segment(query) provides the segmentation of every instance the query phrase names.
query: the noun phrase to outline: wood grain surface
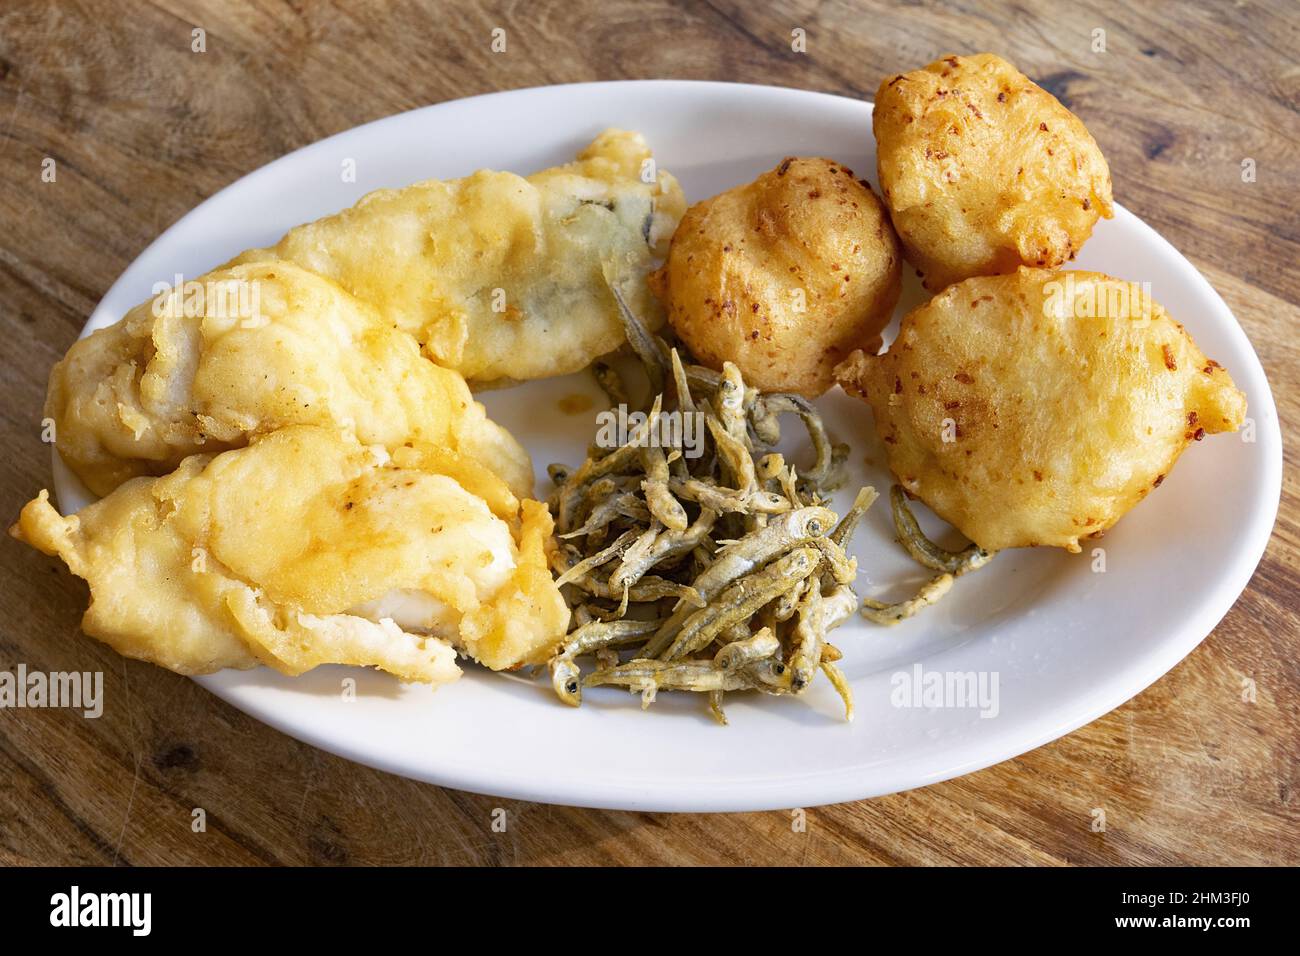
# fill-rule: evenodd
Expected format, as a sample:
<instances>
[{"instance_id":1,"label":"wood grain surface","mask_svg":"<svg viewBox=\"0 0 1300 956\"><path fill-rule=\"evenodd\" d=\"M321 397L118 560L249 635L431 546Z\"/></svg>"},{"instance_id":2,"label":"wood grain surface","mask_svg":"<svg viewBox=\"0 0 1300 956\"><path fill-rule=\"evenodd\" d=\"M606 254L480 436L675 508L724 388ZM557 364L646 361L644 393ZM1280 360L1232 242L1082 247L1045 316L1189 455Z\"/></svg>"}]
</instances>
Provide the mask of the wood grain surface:
<instances>
[{"instance_id":1,"label":"wood grain surface","mask_svg":"<svg viewBox=\"0 0 1300 956\"><path fill-rule=\"evenodd\" d=\"M1173 671L1133 701L1066 738L994 768L926 789L865 802L808 810L806 832L797 832L789 812L707 816L601 812L506 801L423 785L358 766L299 743L230 708L185 678L122 658L78 633L87 589L55 562L6 538L0 544L0 669L103 670L109 709L96 721L67 710L0 710L0 860L11 863L899 864L1300 863L1300 596L1300 486L1295 471L1300 372L1300 117L1300 7L1290 0L1227 3L1009 3L974 0L949 5L830 2L676 4L645 0L410 5L294 0L137 4L6 0L0 11L0 357L3 374L0 516L6 523L51 477L39 422L47 374L118 274L170 222L238 177L301 145L397 111L482 92L564 82L651 77L724 79L791 86L870 98L882 77L952 52L999 51L1082 115L1110 159L1117 199L1162 232L1202 270L1243 324L1267 370L1281 413L1287 468L1278 527L1252 584L1213 634ZM507 53L490 52L492 28L507 30ZM791 51L794 28L806 30L807 53ZM191 51L193 28L206 31L206 53ZM492 831L493 809L507 810L506 833ZM206 811L207 832L192 832L193 809ZM56 182L41 180L44 158L56 159ZM1242 182L1241 162L1256 160L1256 182ZM1092 832L1095 807L1105 810L1106 832ZM1105 29L1106 52L1093 52L1093 30ZM1258 688L1254 703L1242 700L1246 678Z\"/></svg>"}]
</instances>

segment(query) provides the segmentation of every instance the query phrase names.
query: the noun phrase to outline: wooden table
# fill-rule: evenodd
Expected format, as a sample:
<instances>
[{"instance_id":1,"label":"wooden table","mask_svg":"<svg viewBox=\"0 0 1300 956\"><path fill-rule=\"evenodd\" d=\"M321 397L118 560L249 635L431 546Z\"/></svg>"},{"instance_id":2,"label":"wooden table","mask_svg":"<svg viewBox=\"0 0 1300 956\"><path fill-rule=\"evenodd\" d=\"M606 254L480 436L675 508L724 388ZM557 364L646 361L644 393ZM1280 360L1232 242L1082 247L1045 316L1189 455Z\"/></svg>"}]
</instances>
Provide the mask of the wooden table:
<instances>
[{"instance_id":1,"label":"wooden table","mask_svg":"<svg viewBox=\"0 0 1300 956\"><path fill-rule=\"evenodd\" d=\"M1168 237L1204 272L1243 324L1267 368L1288 440L1300 423L1300 166L1299 8L1288 0L1205 4L1070 3L1005 5L995 0L897 10L875 3L679 4L632 0L406 6L275 2L109 4L7 0L0 15L0 352L3 368L0 516L7 521L49 478L49 453L38 428L46 375L114 279L167 224L236 178L295 148L383 115L474 93L562 82L647 77L723 79L793 86L870 98L880 78L951 52L1000 51L1085 118L1110 161L1118 199ZM914 793L808 811L807 832L793 832L788 812L718 816L599 812L513 802L417 784L332 757L259 724L180 676L122 658L77 633L87 589L56 562L6 539L0 546L0 668L103 669L111 708L97 721L63 710L0 711L0 861L42 863L1046 863L1300 863L1298 845L1300 482L1288 470L1276 533L1251 585L1212 636L1168 675L1130 703L1064 739L991 769ZM493 28L507 30L507 53L490 52ZM510 811L506 834L490 828L495 807ZM807 53L791 51L793 29L806 31ZM193 809L205 809L207 832L192 833ZM1242 183L1241 162L1256 160L1257 181ZM1106 832L1092 832L1093 807L1105 809ZM1242 702L1243 679L1256 681L1257 702ZM206 53L192 52L193 28L205 30ZM41 180L45 157L56 159L56 182ZM1094 30L1104 29L1106 52L1094 52Z\"/></svg>"}]
</instances>

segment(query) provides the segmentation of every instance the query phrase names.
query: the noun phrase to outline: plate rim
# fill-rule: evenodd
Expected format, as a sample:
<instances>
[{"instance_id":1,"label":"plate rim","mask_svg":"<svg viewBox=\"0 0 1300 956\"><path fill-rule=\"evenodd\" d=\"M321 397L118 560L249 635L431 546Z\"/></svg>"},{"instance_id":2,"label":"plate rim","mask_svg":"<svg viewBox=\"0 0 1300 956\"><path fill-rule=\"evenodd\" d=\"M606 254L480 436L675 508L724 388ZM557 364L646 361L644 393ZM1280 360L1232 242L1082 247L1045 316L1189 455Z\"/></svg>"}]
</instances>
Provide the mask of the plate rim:
<instances>
[{"instance_id":1,"label":"plate rim","mask_svg":"<svg viewBox=\"0 0 1300 956\"><path fill-rule=\"evenodd\" d=\"M1283 465L1281 429L1267 373L1241 323L1200 270L1152 226L1117 202L1114 217L1136 225L1197 291L1231 319L1227 331L1253 363L1252 374L1262 386L1251 402L1263 458L1260 480L1265 492L1253 509L1234 562L1172 635L1123 669L1124 679L1112 678L1101 689L1088 692L1068 715L1030 734L1001 731L979 748L978 755L922 774L906 772L907 765L877 768L870 782L854 777L852 765L775 779L742 793L733 784L699 790L668 786L647 791L644 784L548 777L540 787L527 771L500 772L445 761L434 768L369 752L294 722L277 709L242 700L221 685L217 674L192 678L220 699L256 720L309 745L366 766L440 786L506 798L603 809L666 812L740 812L823 805L871 798L937 783L1007 761L1067 735L1133 699L1183 660L1213 631L1248 586L1271 540L1280 503ZM119 296L135 263L168 242L174 232L228 192L345 136L364 135L386 125L408 122L413 114L429 114L444 108L508 98L621 87L726 91L733 94L747 89L794 98L826 100L872 111L870 100L793 87L711 80L652 79L599 81L524 87L441 101L371 120L303 145L233 180L176 219L130 261L93 309L79 336L84 337L101 325L107 303ZM54 492L60 501L79 484L52 446ZM818 790L815 801L791 801L792 790Z\"/></svg>"}]
</instances>

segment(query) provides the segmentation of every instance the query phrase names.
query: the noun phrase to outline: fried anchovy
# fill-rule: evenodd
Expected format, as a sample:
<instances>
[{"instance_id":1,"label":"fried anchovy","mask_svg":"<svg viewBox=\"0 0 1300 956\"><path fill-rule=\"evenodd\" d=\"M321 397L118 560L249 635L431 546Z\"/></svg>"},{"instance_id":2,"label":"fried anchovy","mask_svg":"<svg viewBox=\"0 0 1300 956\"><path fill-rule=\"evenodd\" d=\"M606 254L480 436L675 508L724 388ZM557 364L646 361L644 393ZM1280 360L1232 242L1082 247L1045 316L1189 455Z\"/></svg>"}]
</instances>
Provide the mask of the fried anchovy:
<instances>
[{"instance_id":1,"label":"fried anchovy","mask_svg":"<svg viewBox=\"0 0 1300 956\"><path fill-rule=\"evenodd\" d=\"M744 407L745 397L745 386L738 367L733 363L725 361L721 378L715 394L715 406L719 420L733 439L744 445L747 440L747 433Z\"/></svg>"},{"instance_id":2,"label":"fried anchovy","mask_svg":"<svg viewBox=\"0 0 1300 956\"><path fill-rule=\"evenodd\" d=\"M780 442L781 434L779 415L768 406L766 396L760 396L750 407L748 416L749 426L760 443L771 448Z\"/></svg>"},{"instance_id":3,"label":"fried anchovy","mask_svg":"<svg viewBox=\"0 0 1300 956\"><path fill-rule=\"evenodd\" d=\"M561 701L575 707L580 706L582 684L580 668L572 656L557 655L548 660L548 668L551 676L552 688Z\"/></svg>"},{"instance_id":4,"label":"fried anchovy","mask_svg":"<svg viewBox=\"0 0 1300 956\"><path fill-rule=\"evenodd\" d=\"M859 600L856 593L849 585L837 585L822 595L824 622L824 630L828 632L849 618L859 608Z\"/></svg>"},{"instance_id":5,"label":"fried anchovy","mask_svg":"<svg viewBox=\"0 0 1300 956\"><path fill-rule=\"evenodd\" d=\"M742 442L729 433L724 423L711 410L709 404L705 403L706 425L712 436L720 459L725 466L724 473L731 479L731 483L739 490L746 493L758 486L752 455Z\"/></svg>"},{"instance_id":6,"label":"fried anchovy","mask_svg":"<svg viewBox=\"0 0 1300 956\"><path fill-rule=\"evenodd\" d=\"M639 538L639 533L634 530L629 530L621 535L611 544L599 552L568 567L556 581L556 586L561 586L622 555Z\"/></svg>"},{"instance_id":7,"label":"fried anchovy","mask_svg":"<svg viewBox=\"0 0 1300 956\"><path fill-rule=\"evenodd\" d=\"M777 475L777 481L784 495L799 507L803 507L803 501L798 489L798 485L795 469L791 466L786 468Z\"/></svg>"},{"instance_id":8,"label":"fried anchovy","mask_svg":"<svg viewBox=\"0 0 1300 956\"><path fill-rule=\"evenodd\" d=\"M674 347L670 353L670 362L676 393L678 410L686 415L696 411L689 380L678 350Z\"/></svg>"},{"instance_id":9,"label":"fried anchovy","mask_svg":"<svg viewBox=\"0 0 1300 956\"><path fill-rule=\"evenodd\" d=\"M785 461L782 454L774 452L762 456L756 464L756 477L764 484L776 482L785 470Z\"/></svg>"},{"instance_id":10,"label":"fried anchovy","mask_svg":"<svg viewBox=\"0 0 1300 956\"><path fill-rule=\"evenodd\" d=\"M618 567L610 576L610 586L618 588L633 584L648 572L654 565L680 555L688 554L709 535L718 516L716 512L704 508L693 523L681 531L659 531L652 526L653 537L634 553L629 550Z\"/></svg>"},{"instance_id":11,"label":"fried anchovy","mask_svg":"<svg viewBox=\"0 0 1300 956\"><path fill-rule=\"evenodd\" d=\"M791 412L797 415L805 426L814 449L815 459L813 467L805 472L805 479L815 486L819 486L830 477L833 464L833 447L820 416L809 400L798 395L779 393L763 396L769 414L777 414Z\"/></svg>"},{"instance_id":12,"label":"fried anchovy","mask_svg":"<svg viewBox=\"0 0 1300 956\"><path fill-rule=\"evenodd\" d=\"M894 485L891 489L891 507L898 540L913 559L928 569L947 573L956 577L984 566L996 555L997 551L986 551L973 544L958 553L943 549L923 534L914 515L907 504L905 494L900 485Z\"/></svg>"},{"instance_id":13,"label":"fried anchovy","mask_svg":"<svg viewBox=\"0 0 1300 956\"><path fill-rule=\"evenodd\" d=\"M903 601L891 604L882 603L870 598L863 599L862 615L875 623L883 625L893 625L913 616L922 609L934 603L950 590L954 581L954 575L945 572L933 577L923 585L913 597Z\"/></svg>"},{"instance_id":14,"label":"fried anchovy","mask_svg":"<svg viewBox=\"0 0 1300 956\"><path fill-rule=\"evenodd\" d=\"M800 548L762 569L742 578L722 592L715 602L690 614L663 653L658 656L666 660L677 659L707 646L718 632L739 620L748 619L761 607L778 596L812 571L819 558L815 548Z\"/></svg>"},{"instance_id":15,"label":"fried anchovy","mask_svg":"<svg viewBox=\"0 0 1300 956\"><path fill-rule=\"evenodd\" d=\"M879 496L875 489L869 485L859 491L852 506L832 532L830 538L843 549L847 549L850 540L859 522Z\"/></svg>"},{"instance_id":16,"label":"fried anchovy","mask_svg":"<svg viewBox=\"0 0 1300 956\"><path fill-rule=\"evenodd\" d=\"M596 621L583 625L566 635L565 643L559 652L560 656L573 657L592 652L599 648L630 643L653 632L658 622L627 619L605 622Z\"/></svg>"},{"instance_id":17,"label":"fried anchovy","mask_svg":"<svg viewBox=\"0 0 1300 956\"><path fill-rule=\"evenodd\" d=\"M797 694L805 690L810 683L821 660L824 637L824 612L819 579L815 576L808 578L808 587L798 607L798 621L793 632L793 643L788 666L791 671L791 690Z\"/></svg>"},{"instance_id":18,"label":"fried anchovy","mask_svg":"<svg viewBox=\"0 0 1300 956\"><path fill-rule=\"evenodd\" d=\"M723 708L724 691L720 689L716 689L708 691L708 697L709 707L711 715L718 724L722 726L728 726L728 721Z\"/></svg>"},{"instance_id":19,"label":"fried anchovy","mask_svg":"<svg viewBox=\"0 0 1300 956\"><path fill-rule=\"evenodd\" d=\"M613 684L621 685L643 692L643 706L653 701L655 692L661 689L709 692L770 688L774 686L761 671L764 661L752 670L748 668L728 671L712 661L667 661L644 659L633 659L618 666L593 672L583 682L584 687Z\"/></svg>"},{"instance_id":20,"label":"fried anchovy","mask_svg":"<svg viewBox=\"0 0 1300 956\"><path fill-rule=\"evenodd\" d=\"M570 473L562 486L557 489L556 497L557 509L557 524L562 529L569 528L588 486L599 478L615 473L633 465L640 460L641 447L650 440L650 416L640 425L625 444L598 459L590 455L577 471ZM656 416L662 400L660 395L652 407L650 415Z\"/></svg>"},{"instance_id":21,"label":"fried anchovy","mask_svg":"<svg viewBox=\"0 0 1300 956\"><path fill-rule=\"evenodd\" d=\"M752 664L775 656L781 649L780 641L772 630L765 627L749 637L729 643L718 651L714 658L714 662L727 671L734 671Z\"/></svg>"},{"instance_id":22,"label":"fried anchovy","mask_svg":"<svg viewBox=\"0 0 1300 956\"><path fill-rule=\"evenodd\" d=\"M648 446L642 449L642 461L647 477L641 484L647 506L654 517L672 531L684 531L688 524L688 517L681 503L674 497L669 488L669 467L662 448Z\"/></svg>"},{"instance_id":23,"label":"fried anchovy","mask_svg":"<svg viewBox=\"0 0 1300 956\"><path fill-rule=\"evenodd\" d=\"M706 602L710 602L727 586L756 567L797 547L801 543L826 533L836 521L835 513L823 508L809 508L788 512L773 519L767 527L752 533L741 541L718 552L710 565L692 584ZM677 610L647 644L645 650L646 656L657 657L663 653L691 613L689 609L683 608Z\"/></svg>"},{"instance_id":24,"label":"fried anchovy","mask_svg":"<svg viewBox=\"0 0 1300 956\"><path fill-rule=\"evenodd\" d=\"M571 580L568 584L594 596L608 600L620 600L625 592L631 601L637 603L647 603L665 599L679 600L690 606L703 607L707 603L694 587L657 576L647 575L625 588L614 588L588 574Z\"/></svg>"},{"instance_id":25,"label":"fried anchovy","mask_svg":"<svg viewBox=\"0 0 1300 956\"><path fill-rule=\"evenodd\" d=\"M811 576L778 598L771 610L773 618L779 623L783 623L791 619L795 614L811 580Z\"/></svg>"},{"instance_id":26,"label":"fried anchovy","mask_svg":"<svg viewBox=\"0 0 1300 956\"><path fill-rule=\"evenodd\" d=\"M592 621L582 625L570 633L560 651L547 662L554 691L562 701L573 706L579 706L581 702L581 672L574 658L624 644L636 643L653 630L655 621L619 620L610 622Z\"/></svg>"},{"instance_id":27,"label":"fried anchovy","mask_svg":"<svg viewBox=\"0 0 1300 956\"><path fill-rule=\"evenodd\" d=\"M829 537L815 538L813 543L821 552L827 571L837 584L846 585L850 584L856 579L857 571L857 560L846 555L843 549Z\"/></svg>"},{"instance_id":28,"label":"fried anchovy","mask_svg":"<svg viewBox=\"0 0 1300 956\"><path fill-rule=\"evenodd\" d=\"M677 497L692 501L722 513L755 514L779 514L792 510L789 500L778 494L760 490L746 492L721 486L711 480L695 478L670 479L669 488Z\"/></svg>"},{"instance_id":29,"label":"fried anchovy","mask_svg":"<svg viewBox=\"0 0 1300 956\"><path fill-rule=\"evenodd\" d=\"M620 518L626 518L648 522L650 518L650 510L635 494L623 493L612 495L595 504L581 527L565 534L556 535L561 540L590 535L597 531L601 530Z\"/></svg>"},{"instance_id":30,"label":"fried anchovy","mask_svg":"<svg viewBox=\"0 0 1300 956\"><path fill-rule=\"evenodd\" d=\"M651 394L659 394L663 392L667 376L670 372L670 362L667 350L661 340L646 328L629 308L621 292L615 283L610 280L607 272L606 278L617 305L626 337L633 350L644 365L650 380Z\"/></svg>"},{"instance_id":31,"label":"fried anchovy","mask_svg":"<svg viewBox=\"0 0 1300 956\"><path fill-rule=\"evenodd\" d=\"M592 372L598 384L607 396L611 407L626 406L630 404L628 393L620 375L614 367L602 360L596 360L592 366Z\"/></svg>"},{"instance_id":32,"label":"fried anchovy","mask_svg":"<svg viewBox=\"0 0 1300 956\"><path fill-rule=\"evenodd\" d=\"M853 722L855 711L852 690L843 672L832 662L823 658L820 664L822 670L840 696L844 704L846 722Z\"/></svg>"}]
</instances>

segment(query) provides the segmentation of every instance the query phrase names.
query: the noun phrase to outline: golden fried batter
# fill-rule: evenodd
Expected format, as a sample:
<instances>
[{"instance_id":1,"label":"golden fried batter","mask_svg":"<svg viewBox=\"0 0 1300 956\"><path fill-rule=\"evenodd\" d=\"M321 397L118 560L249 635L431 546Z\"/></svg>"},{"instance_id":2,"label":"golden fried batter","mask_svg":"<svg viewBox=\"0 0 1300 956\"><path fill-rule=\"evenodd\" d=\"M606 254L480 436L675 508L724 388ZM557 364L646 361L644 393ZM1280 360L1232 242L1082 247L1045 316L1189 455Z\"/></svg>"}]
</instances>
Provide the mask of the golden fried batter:
<instances>
[{"instance_id":1,"label":"golden fried batter","mask_svg":"<svg viewBox=\"0 0 1300 956\"><path fill-rule=\"evenodd\" d=\"M247 448L186 458L170 476L132 479L74 516L61 517L44 493L24 507L12 535L58 557L90 585L91 601L82 629L123 653L188 675L264 663L292 676L326 662L374 666L408 680L437 684L458 677L452 644L495 669L543 659L564 633L569 613L549 571L544 549L553 525L542 503L515 500L501 482L475 462L431 446L399 449L391 459L379 446L364 446L332 429L292 425L254 440Z\"/></svg>"},{"instance_id":2,"label":"golden fried batter","mask_svg":"<svg viewBox=\"0 0 1300 956\"><path fill-rule=\"evenodd\" d=\"M348 210L290 230L273 248L248 250L233 262L286 259L331 279L379 312L384 320L415 336L434 361L460 372L475 388L575 372L624 342L617 306L604 276L606 266L622 281L632 307L653 326L663 319L643 280L662 254L686 204L679 185L668 172L655 171L646 141L635 132L609 129L579 153L576 161L526 177L484 169L460 180L422 182L404 188L373 191Z\"/></svg>"},{"instance_id":3,"label":"golden fried batter","mask_svg":"<svg viewBox=\"0 0 1300 956\"><path fill-rule=\"evenodd\" d=\"M734 361L748 383L769 391L792 391L816 398L834 383L833 368L849 351L876 337L889 321L900 292L901 253L884 208L867 184L842 165L826 159L790 159L746 185L737 187L689 208L674 235L666 265L651 277L652 288L667 307L670 326L701 362L720 370L724 361Z\"/></svg>"},{"instance_id":4,"label":"golden fried batter","mask_svg":"<svg viewBox=\"0 0 1300 956\"><path fill-rule=\"evenodd\" d=\"M934 291L971 276L1014 272L1021 265L1054 268L1075 257L1091 233L1098 216L1113 216L1110 173L1098 146L1081 121L1055 99L1004 60L990 53L964 57L948 56L919 70L890 77L879 86L873 116L880 184L894 224L911 261L922 274L925 287Z\"/></svg>"},{"instance_id":5,"label":"golden fried batter","mask_svg":"<svg viewBox=\"0 0 1300 956\"><path fill-rule=\"evenodd\" d=\"M1245 416L1245 398L1224 369L1206 359L1186 331L1137 285L1089 272L1060 272L1022 268L1014 275L973 278L954 285L905 317L898 338L882 357L856 353L836 370L842 385L870 402L891 469L902 486L985 550L1042 545L1078 551L1080 537L1101 534L1162 481L1186 447L1206 434L1237 430Z\"/></svg>"},{"instance_id":6,"label":"golden fried batter","mask_svg":"<svg viewBox=\"0 0 1300 956\"><path fill-rule=\"evenodd\" d=\"M105 495L130 477L170 473L187 455L242 447L250 437L290 424L316 424L351 431L361 442L380 444L392 450L408 442L431 442L476 459L501 476L519 498L531 494L533 476L530 457L508 432L488 419L460 375L422 357L415 342L334 283L287 262L270 261L217 270L178 290L169 290L131 310L121 321L76 343L51 372L45 414L55 422L56 447L67 464L95 494Z\"/></svg>"}]
</instances>

